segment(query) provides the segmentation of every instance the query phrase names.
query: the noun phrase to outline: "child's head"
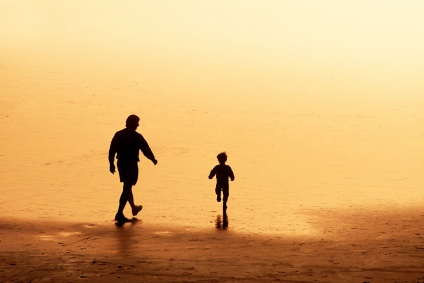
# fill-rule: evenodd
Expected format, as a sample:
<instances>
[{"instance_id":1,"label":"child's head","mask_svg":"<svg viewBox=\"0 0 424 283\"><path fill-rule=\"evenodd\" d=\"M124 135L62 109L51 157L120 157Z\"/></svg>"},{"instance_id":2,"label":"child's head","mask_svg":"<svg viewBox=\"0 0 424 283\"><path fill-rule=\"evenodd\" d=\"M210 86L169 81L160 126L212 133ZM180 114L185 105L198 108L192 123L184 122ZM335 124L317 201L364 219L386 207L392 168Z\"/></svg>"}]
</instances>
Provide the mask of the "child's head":
<instances>
[{"instance_id":1,"label":"child's head","mask_svg":"<svg viewBox=\"0 0 424 283\"><path fill-rule=\"evenodd\" d=\"M220 164L224 164L227 160L227 154L224 152L220 153L217 156L217 158Z\"/></svg>"}]
</instances>

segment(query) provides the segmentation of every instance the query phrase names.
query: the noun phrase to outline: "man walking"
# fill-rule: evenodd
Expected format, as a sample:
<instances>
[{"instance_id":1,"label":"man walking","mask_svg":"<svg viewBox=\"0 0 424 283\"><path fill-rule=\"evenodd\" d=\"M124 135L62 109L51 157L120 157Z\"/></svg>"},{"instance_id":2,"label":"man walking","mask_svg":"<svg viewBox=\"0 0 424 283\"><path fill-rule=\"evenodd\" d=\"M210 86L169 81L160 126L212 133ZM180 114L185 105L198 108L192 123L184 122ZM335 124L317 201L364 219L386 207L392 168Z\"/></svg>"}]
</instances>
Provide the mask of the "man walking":
<instances>
[{"instance_id":1,"label":"man walking","mask_svg":"<svg viewBox=\"0 0 424 283\"><path fill-rule=\"evenodd\" d=\"M123 190L120 197L118 210L114 219L119 222L126 222L131 221L125 217L123 211L127 202L131 205L133 216L137 215L142 209L142 205L135 205L132 188L137 182L138 178L138 173L139 151L141 150L146 157L152 161L155 166L157 161L147 142L141 134L136 131L140 118L135 115L130 115L126 121L126 128L115 133L110 145L109 154L110 171L113 175L115 171L114 159L116 154L117 160L117 164L120 180L123 184Z\"/></svg>"}]
</instances>

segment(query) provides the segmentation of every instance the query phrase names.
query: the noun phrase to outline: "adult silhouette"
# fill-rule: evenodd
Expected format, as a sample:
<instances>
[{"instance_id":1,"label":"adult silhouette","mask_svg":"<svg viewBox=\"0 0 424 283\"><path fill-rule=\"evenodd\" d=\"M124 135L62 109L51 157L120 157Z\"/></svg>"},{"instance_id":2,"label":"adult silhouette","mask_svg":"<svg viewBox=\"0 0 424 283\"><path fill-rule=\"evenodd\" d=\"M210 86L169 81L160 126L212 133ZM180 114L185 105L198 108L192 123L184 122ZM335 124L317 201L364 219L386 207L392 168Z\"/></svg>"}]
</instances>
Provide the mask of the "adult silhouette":
<instances>
[{"instance_id":1,"label":"adult silhouette","mask_svg":"<svg viewBox=\"0 0 424 283\"><path fill-rule=\"evenodd\" d=\"M114 159L116 154L117 164L120 180L123 184L123 190L120 197L118 210L115 216L115 220L119 222L126 222L131 221L127 218L126 218L123 212L127 202L131 205L133 216L136 216L142 209L142 205L135 205L132 187L137 183L138 177L138 173L139 151L141 150L145 157L151 160L156 165L157 161L147 142L141 134L136 131L139 125L140 118L135 115L130 115L126 121L126 128L115 133L110 145L109 154L110 171L113 175L115 171Z\"/></svg>"}]
</instances>

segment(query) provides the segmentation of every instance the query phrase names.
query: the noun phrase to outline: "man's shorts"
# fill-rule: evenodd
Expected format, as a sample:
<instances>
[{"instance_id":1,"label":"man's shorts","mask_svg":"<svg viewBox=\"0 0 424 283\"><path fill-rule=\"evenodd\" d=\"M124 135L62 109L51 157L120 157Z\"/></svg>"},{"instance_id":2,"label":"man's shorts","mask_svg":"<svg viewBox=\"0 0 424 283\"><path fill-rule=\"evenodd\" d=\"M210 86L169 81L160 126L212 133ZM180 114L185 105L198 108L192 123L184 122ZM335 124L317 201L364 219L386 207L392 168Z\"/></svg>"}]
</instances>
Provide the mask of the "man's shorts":
<instances>
[{"instance_id":1,"label":"man's shorts","mask_svg":"<svg viewBox=\"0 0 424 283\"><path fill-rule=\"evenodd\" d=\"M131 162L126 161L122 161L118 160L117 165L119 173L120 178L120 182L127 183L134 185L137 183L138 177L138 162L136 161L129 161Z\"/></svg>"}]
</instances>

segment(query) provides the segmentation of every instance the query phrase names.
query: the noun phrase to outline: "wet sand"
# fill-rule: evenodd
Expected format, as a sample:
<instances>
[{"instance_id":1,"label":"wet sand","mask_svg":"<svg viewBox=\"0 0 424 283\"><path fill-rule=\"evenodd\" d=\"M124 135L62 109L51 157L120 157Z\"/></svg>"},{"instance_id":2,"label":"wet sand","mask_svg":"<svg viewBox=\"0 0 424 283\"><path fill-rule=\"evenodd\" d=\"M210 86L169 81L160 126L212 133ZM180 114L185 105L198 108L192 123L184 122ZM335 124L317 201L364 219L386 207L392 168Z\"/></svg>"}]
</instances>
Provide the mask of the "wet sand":
<instances>
[{"instance_id":1,"label":"wet sand","mask_svg":"<svg viewBox=\"0 0 424 283\"><path fill-rule=\"evenodd\" d=\"M316 211L314 225L321 233L319 237L274 235L244 234L225 229L216 222L211 224L209 229L189 229L154 225L140 216L137 221L120 226L114 225L113 221L100 223L73 223L5 218L1 219L0 234L0 281L5 282L211 282L424 282L424 209L378 211L358 211L342 212L327 210Z\"/></svg>"}]
</instances>

